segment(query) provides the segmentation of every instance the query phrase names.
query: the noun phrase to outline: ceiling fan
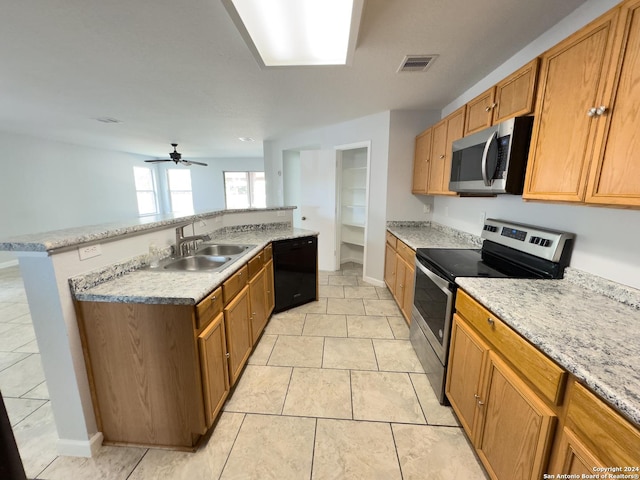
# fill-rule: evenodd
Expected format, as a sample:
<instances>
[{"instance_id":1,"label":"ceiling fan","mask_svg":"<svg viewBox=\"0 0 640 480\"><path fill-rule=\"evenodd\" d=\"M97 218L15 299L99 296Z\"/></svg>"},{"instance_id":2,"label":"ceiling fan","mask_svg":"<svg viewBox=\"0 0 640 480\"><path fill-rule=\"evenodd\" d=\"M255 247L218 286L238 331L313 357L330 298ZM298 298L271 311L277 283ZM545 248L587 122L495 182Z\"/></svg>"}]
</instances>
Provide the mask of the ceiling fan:
<instances>
[{"instance_id":1,"label":"ceiling fan","mask_svg":"<svg viewBox=\"0 0 640 480\"><path fill-rule=\"evenodd\" d=\"M207 164L202 162L192 161L182 159L182 155L176 149L178 144L174 143L170 144L174 147L174 151L169 153L170 159L145 160L145 162L152 163L170 162L173 161L176 165L181 164L186 166L195 165L207 166Z\"/></svg>"}]
</instances>

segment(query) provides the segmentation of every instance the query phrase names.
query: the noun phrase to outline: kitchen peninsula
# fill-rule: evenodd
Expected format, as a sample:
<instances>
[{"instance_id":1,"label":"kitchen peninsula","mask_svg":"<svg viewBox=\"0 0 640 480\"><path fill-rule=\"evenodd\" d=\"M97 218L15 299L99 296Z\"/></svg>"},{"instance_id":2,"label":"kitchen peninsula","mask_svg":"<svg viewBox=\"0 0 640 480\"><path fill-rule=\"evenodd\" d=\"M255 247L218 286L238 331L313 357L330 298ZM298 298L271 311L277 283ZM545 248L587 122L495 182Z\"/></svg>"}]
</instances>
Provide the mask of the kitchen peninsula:
<instances>
[{"instance_id":1,"label":"kitchen peninsula","mask_svg":"<svg viewBox=\"0 0 640 480\"><path fill-rule=\"evenodd\" d=\"M212 240L221 240L223 235L236 235L242 232L268 230L270 240L308 235L315 232L292 229L292 207L208 212L187 216L148 217L130 222L82 227L39 234L27 235L0 240L0 249L14 252L18 257L49 391L58 433L58 450L60 454L74 456L91 456L102 443L102 436L97 427L69 279L75 277L74 288L78 293L138 269L148 263L151 247L165 252L175 241L176 227L185 226L185 235L212 233ZM209 285L200 284L182 300L194 305L233 271L223 272L216 274L194 274L190 276L209 277ZM256 247L246 253L247 260L265 244L255 243Z\"/></svg>"}]
</instances>

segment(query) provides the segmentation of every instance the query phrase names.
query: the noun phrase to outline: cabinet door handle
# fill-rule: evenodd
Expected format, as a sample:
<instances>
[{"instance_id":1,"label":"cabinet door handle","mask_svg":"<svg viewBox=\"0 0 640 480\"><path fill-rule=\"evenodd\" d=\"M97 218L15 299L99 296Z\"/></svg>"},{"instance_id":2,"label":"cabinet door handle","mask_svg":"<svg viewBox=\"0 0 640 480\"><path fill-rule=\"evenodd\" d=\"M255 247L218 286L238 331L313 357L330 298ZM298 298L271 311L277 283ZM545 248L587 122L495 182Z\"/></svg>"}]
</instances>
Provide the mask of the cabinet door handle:
<instances>
[{"instance_id":1,"label":"cabinet door handle","mask_svg":"<svg viewBox=\"0 0 640 480\"><path fill-rule=\"evenodd\" d=\"M225 356L228 360L230 357L230 353L227 352L225 355Z\"/></svg>"},{"instance_id":2,"label":"cabinet door handle","mask_svg":"<svg viewBox=\"0 0 640 480\"><path fill-rule=\"evenodd\" d=\"M596 108L595 112L597 116L601 116L602 115L607 111L607 107L603 105L602 105L597 108Z\"/></svg>"},{"instance_id":3,"label":"cabinet door handle","mask_svg":"<svg viewBox=\"0 0 640 480\"><path fill-rule=\"evenodd\" d=\"M440 155L439 157L440 159L444 159L445 157L445 155Z\"/></svg>"},{"instance_id":4,"label":"cabinet door handle","mask_svg":"<svg viewBox=\"0 0 640 480\"><path fill-rule=\"evenodd\" d=\"M493 327L495 325L495 321L491 318L489 318L491 317L487 318L487 321L489 325Z\"/></svg>"},{"instance_id":5,"label":"cabinet door handle","mask_svg":"<svg viewBox=\"0 0 640 480\"><path fill-rule=\"evenodd\" d=\"M477 403L479 406L483 406L484 404L485 403L479 400L478 401Z\"/></svg>"},{"instance_id":6,"label":"cabinet door handle","mask_svg":"<svg viewBox=\"0 0 640 480\"><path fill-rule=\"evenodd\" d=\"M597 109L594 107L593 107L589 109L587 115L590 117L594 117L597 113Z\"/></svg>"},{"instance_id":7,"label":"cabinet door handle","mask_svg":"<svg viewBox=\"0 0 640 480\"><path fill-rule=\"evenodd\" d=\"M217 297L216 296L212 296L211 299L212 303L213 302L215 301Z\"/></svg>"}]
</instances>

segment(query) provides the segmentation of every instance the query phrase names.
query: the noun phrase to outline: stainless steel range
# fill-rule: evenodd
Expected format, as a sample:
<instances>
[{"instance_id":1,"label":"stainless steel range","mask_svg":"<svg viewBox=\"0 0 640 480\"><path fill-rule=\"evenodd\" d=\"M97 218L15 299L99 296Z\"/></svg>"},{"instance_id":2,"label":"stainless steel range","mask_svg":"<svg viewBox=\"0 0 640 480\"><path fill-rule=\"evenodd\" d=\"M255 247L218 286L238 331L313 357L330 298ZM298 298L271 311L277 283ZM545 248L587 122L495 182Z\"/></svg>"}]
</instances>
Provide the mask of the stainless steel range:
<instances>
[{"instance_id":1,"label":"stainless steel range","mask_svg":"<svg viewBox=\"0 0 640 480\"><path fill-rule=\"evenodd\" d=\"M445 383L450 334L456 291L455 277L528 278L553 279L562 278L565 268L569 263L574 238L573 234L495 219L487 219L481 235L484 239L482 249L460 249L418 248L416 256L416 274L410 338L417 355L441 404L448 404L445 394Z\"/></svg>"}]
</instances>

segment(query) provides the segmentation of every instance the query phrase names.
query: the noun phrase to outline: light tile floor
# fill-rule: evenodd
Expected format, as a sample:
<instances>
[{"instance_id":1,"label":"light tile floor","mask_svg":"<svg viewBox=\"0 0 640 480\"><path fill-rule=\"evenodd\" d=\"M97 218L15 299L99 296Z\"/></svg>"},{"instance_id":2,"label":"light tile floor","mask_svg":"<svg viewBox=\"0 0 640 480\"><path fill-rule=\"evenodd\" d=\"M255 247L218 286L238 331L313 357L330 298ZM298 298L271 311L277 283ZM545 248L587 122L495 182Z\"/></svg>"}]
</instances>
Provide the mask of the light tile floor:
<instances>
[{"instance_id":1,"label":"light tile floor","mask_svg":"<svg viewBox=\"0 0 640 480\"><path fill-rule=\"evenodd\" d=\"M439 405L408 340L408 328L388 290L364 283L360 265L346 263L339 272L319 272L320 300L273 316L210 436L195 454L155 449L104 446L96 457L89 459L57 456L55 448L56 432L23 285L17 266L0 270L0 384L28 478L45 479L221 479L313 479L405 479L486 479L485 475L450 408Z\"/></svg>"}]
</instances>

